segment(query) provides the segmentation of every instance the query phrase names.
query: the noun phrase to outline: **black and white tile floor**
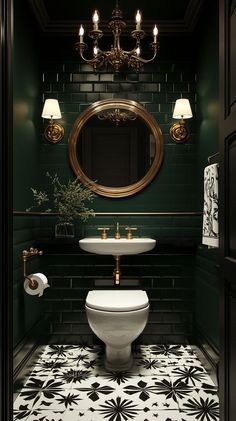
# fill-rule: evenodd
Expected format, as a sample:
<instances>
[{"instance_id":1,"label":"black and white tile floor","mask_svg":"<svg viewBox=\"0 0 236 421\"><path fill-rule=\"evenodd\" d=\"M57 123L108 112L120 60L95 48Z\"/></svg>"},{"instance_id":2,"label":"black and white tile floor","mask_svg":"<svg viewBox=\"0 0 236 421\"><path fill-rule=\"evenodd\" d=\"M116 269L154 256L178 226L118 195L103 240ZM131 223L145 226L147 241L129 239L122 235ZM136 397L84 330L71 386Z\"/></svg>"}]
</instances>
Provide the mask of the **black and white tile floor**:
<instances>
[{"instance_id":1,"label":"black and white tile floor","mask_svg":"<svg viewBox=\"0 0 236 421\"><path fill-rule=\"evenodd\" d=\"M14 402L14 420L29 421L152 421L219 421L219 409L218 390L190 346L174 345L145 345L137 346L134 350L134 363L132 369L128 372L107 372L103 365L103 350L100 346L47 345L43 350L29 377Z\"/></svg>"}]
</instances>

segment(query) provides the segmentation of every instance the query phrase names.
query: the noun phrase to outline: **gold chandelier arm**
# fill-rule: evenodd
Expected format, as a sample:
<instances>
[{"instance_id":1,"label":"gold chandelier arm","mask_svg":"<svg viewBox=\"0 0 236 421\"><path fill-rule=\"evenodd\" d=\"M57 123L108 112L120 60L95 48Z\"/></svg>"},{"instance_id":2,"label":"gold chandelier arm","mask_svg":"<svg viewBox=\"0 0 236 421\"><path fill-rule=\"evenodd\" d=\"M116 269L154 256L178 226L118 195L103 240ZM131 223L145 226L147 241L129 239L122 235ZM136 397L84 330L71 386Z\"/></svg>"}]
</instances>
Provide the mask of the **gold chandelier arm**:
<instances>
[{"instance_id":1,"label":"gold chandelier arm","mask_svg":"<svg viewBox=\"0 0 236 421\"><path fill-rule=\"evenodd\" d=\"M83 51L80 52L81 57L85 62L89 64L96 63L100 63L101 59L105 60L105 58L110 56L111 55L111 51L105 51L101 50L98 46L98 53L96 57L90 59L86 59L84 56ZM148 63L154 60L157 54L157 49L156 49L152 58L148 59L143 59L142 57L135 55L136 49L135 47L134 49L130 51L122 50L124 54L129 56L130 58L135 60L140 61L145 64L146 63Z\"/></svg>"},{"instance_id":2,"label":"gold chandelier arm","mask_svg":"<svg viewBox=\"0 0 236 421\"><path fill-rule=\"evenodd\" d=\"M128 55L129 56L135 55L137 47L137 44L134 49L133 47L133 50L130 51L122 50L124 54Z\"/></svg>"},{"instance_id":3,"label":"gold chandelier arm","mask_svg":"<svg viewBox=\"0 0 236 421\"><path fill-rule=\"evenodd\" d=\"M86 59L83 54L83 52L80 52L81 57L86 63L91 65L96 68L97 67L101 66L104 62L105 58L103 54L100 54L96 57L94 57L90 59ZM102 50L99 50L99 54L100 52Z\"/></svg>"},{"instance_id":4,"label":"gold chandelier arm","mask_svg":"<svg viewBox=\"0 0 236 421\"><path fill-rule=\"evenodd\" d=\"M143 63L143 64L148 63L152 61L156 58L159 47L158 43L151 43L150 46L154 53L151 59L143 59L141 56L137 55L137 48L142 46L141 45L138 41L133 49L134 50L129 51L123 50L123 53L127 55L128 55L131 60L136 59L134 60L139 61Z\"/></svg>"},{"instance_id":5,"label":"gold chandelier arm","mask_svg":"<svg viewBox=\"0 0 236 421\"><path fill-rule=\"evenodd\" d=\"M144 64L151 62L154 60L157 54L157 49L154 53L155 54L151 57L153 58L148 59L145 59L141 57L136 55L132 55L130 56L130 60L134 60L140 62L142 62Z\"/></svg>"}]
</instances>

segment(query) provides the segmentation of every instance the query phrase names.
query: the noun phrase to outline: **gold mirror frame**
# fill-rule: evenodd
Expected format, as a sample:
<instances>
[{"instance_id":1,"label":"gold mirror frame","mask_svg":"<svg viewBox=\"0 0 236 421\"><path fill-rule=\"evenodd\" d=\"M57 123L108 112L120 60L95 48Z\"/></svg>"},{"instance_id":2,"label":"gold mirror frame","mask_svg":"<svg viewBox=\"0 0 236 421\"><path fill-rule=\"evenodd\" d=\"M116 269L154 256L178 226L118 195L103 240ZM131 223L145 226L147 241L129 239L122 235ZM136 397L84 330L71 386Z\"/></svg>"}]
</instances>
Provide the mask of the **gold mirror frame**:
<instances>
[{"instance_id":1,"label":"gold mirror frame","mask_svg":"<svg viewBox=\"0 0 236 421\"><path fill-rule=\"evenodd\" d=\"M68 148L70 164L74 172L80 179L82 183L89 184L91 185L91 189L95 191L97 194L108 197L117 198L129 196L134 194L146 187L153 179L159 170L162 163L164 146L163 141L163 136L160 128L154 117L140 104L132 100L120 99L109 99L95 102L82 112L75 122L70 133L68 141ZM88 120L96 114L112 108L118 108L130 111L136 114L142 119L149 128L152 135L155 141L155 156L151 166L143 178L130 185L119 187L112 187L106 186L93 182L83 171L78 160L76 147L79 137L80 132Z\"/></svg>"}]
</instances>

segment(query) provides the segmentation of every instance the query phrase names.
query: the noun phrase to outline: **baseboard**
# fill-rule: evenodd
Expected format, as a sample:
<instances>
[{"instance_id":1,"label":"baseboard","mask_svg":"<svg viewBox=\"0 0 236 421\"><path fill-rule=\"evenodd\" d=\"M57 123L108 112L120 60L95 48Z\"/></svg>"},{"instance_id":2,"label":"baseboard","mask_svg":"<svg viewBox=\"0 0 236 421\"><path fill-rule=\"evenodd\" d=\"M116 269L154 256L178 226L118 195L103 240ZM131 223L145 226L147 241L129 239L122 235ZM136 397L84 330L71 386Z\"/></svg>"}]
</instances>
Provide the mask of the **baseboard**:
<instances>
[{"instance_id":1,"label":"baseboard","mask_svg":"<svg viewBox=\"0 0 236 421\"><path fill-rule=\"evenodd\" d=\"M212 344L209 341L201 331L197 328L195 328L195 343L199 348L202 352L212 367L216 374L217 378L218 378L219 365L219 361L220 357L219 350Z\"/></svg>"},{"instance_id":2,"label":"baseboard","mask_svg":"<svg viewBox=\"0 0 236 421\"><path fill-rule=\"evenodd\" d=\"M45 325L46 321L45 319L39 321L35 324L33 326L27 333L23 339L17 344L13 351L13 383L15 384L17 380L33 355L40 344L42 344L42 334L45 330Z\"/></svg>"}]
</instances>

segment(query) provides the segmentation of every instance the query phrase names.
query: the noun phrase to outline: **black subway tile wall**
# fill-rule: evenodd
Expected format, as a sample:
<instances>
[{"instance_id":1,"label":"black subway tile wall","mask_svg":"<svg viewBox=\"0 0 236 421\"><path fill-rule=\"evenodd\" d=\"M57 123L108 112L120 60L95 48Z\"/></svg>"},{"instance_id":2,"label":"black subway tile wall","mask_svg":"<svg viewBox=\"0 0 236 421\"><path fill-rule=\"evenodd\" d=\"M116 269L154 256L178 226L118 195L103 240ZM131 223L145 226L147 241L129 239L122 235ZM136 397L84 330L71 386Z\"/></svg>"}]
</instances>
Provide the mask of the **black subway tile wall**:
<instances>
[{"instance_id":1,"label":"black subway tile wall","mask_svg":"<svg viewBox=\"0 0 236 421\"><path fill-rule=\"evenodd\" d=\"M192 339L192 331L194 296L193 251L178 250L173 246L172 252L169 251L167 255L158 253L157 250L137 256L122 256L121 261L122 278L120 288L125 289L140 288L146 290L150 301L150 314L148 323L140 339L141 343L185 343ZM96 256L88 254L84 254L78 250L78 245L71 247L71 251L65 254L62 245L61 252L56 254L44 244L47 251L44 257L45 270L51 286L44 294L44 312L49 316L50 332L54 337L62 333L66 335L65 339L70 341L72 336L76 333L77 337L72 339L80 343L85 334L90 337L90 341L96 341L88 325L85 312L85 301L88 291L92 289L100 289L115 288L112 275L114 266L114 259L110 256ZM132 281L136 281L134 284L139 286L134 286Z\"/></svg>"},{"instance_id":2,"label":"black subway tile wall","mask_svg":"<svg viewBox=\"0 0 236 421\"><path fill-rule=\"evenodd\" d=\"M77 104L79 109L74 111L74 120L77 116L78 112L82 110L94 101L105 99L118 97L130 99L140 102L148 108L153 104L154 108L160 113L168 113L167 121L171 123L173 107L175 100L182 96L186 97L190 99L194 111L196 107L196 92L197 74L193 70L185 71L185 61L176 63L166 62L151 65L139 74L133 73L122 73L117 75L101 72L95 75L90 67L79 63L54 61L54 73L52 70L52 63L49 64L49 69L46 60L43 65L42 82L42 102L47 98L54 96L59 99L64 114L63 117L67 124L68 115L71 113L71 104ZM67 127L68 130L65 136L65 142L71 127ZM176 66L179 70L174 70Z\"/></svg>"},{"instance_id":3,"label":"black subway tile wall","mask_svg":"<svg viewBox=\"0 0 236 421\"><path fill-rule=\"evenodd\" d=\"M200 228L192 229L190 234L187 227L181 224L182 235L169 238L164 234L169 232L171 221L164 223L166 228L162 227L162 237L158 237L156 227L158 219L149 217L150 222L145 224L145 218L139 217L139 222L143 222L143 226L137 224L139 230L143 229L143 235L147 235L147 224L151 236L157 240L157 245L152 251L138 255L121 256L121 282L118 288L127 289L136 288L146 290L150 303L150 313L148 323L143 333L139 339L139 343L184 343L192 341L193 327L195 290L194 273L194 266L196 247ZM52 239L49 225L44 231L46 238L39 241L39 247L44 248L43 264L44 272L47 276L51 287L46 290L43 298L44 302L44 312L50 322L50 333L54 341L75 341L80 342L86 340L95 344L97 340L88 326L85 311L85 302L88 291L92 289L100 289L115 288L113 277L115 261L112 256L96 255L84 252L79 247L79 238L96 233L96 226L88 224L81 230L77 230L77 238L66 243L62 240ZM121 227L127 222L120 215ZM95 218L99 226L103 225L100 218ZM177 219L176 217L175 225L178 233ZM110 226L112 221L110 217Z\"/></svg>"}]
</instances>

